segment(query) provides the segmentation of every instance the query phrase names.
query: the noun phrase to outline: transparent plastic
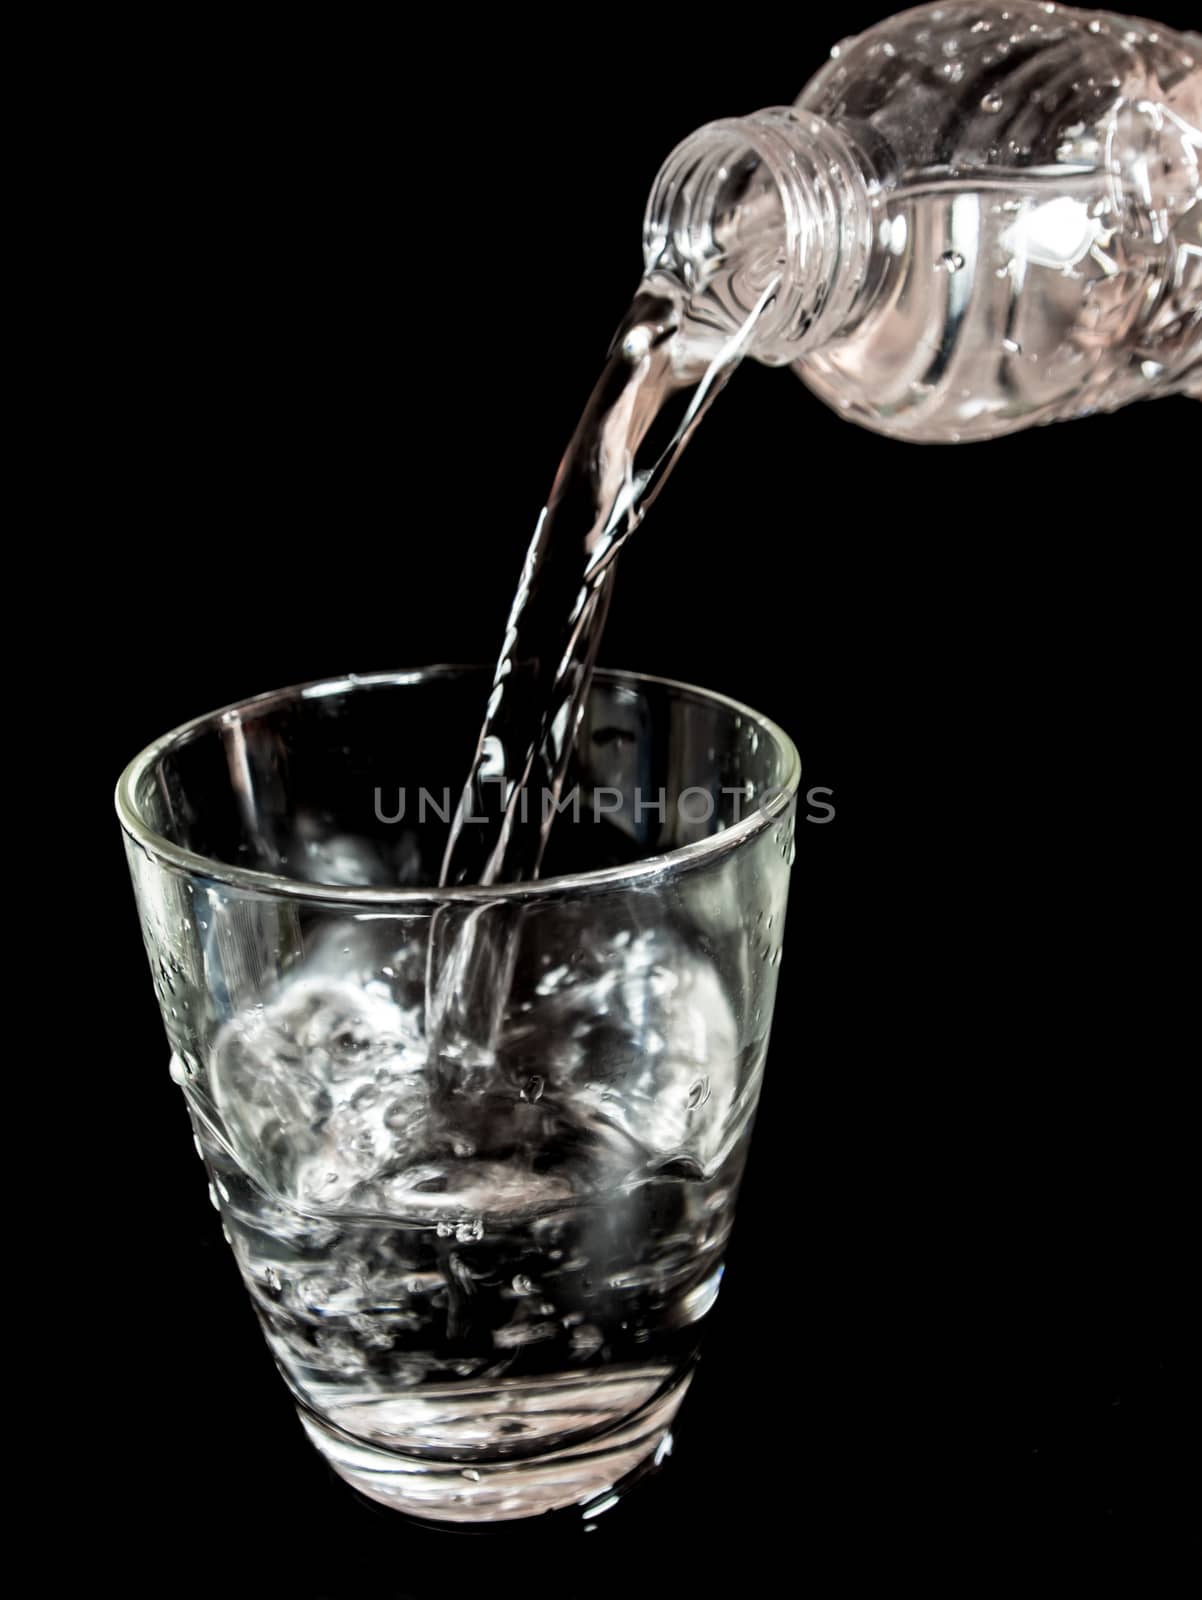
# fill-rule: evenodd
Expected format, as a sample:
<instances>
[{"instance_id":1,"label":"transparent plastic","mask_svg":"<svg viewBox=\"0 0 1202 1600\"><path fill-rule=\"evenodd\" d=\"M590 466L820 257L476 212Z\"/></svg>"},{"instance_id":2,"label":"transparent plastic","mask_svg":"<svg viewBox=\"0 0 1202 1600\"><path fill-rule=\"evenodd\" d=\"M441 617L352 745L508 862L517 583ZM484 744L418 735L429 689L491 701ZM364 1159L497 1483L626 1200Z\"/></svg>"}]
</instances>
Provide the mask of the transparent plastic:
<instances>
[{"instance_id":1,"label":"transparent plastic","mask_svg":"<svg viewBox=\"0 0 1202 1600\"><path fill-rule=\"evenodd\" d=\"M916 442L970 441L1178 391L1202 398L1202 39L1141 20L1022 0L1000 5L962 0L905 12L838 46L794 106L711 124L684 142L664 164L649 201L645 229L647 278L686 283L694 327L720 343L775 278L780 280L770 312L760 318L747 352L769 364L790 365L825 402L867 428Z\"/></svg>"}]
</instances>

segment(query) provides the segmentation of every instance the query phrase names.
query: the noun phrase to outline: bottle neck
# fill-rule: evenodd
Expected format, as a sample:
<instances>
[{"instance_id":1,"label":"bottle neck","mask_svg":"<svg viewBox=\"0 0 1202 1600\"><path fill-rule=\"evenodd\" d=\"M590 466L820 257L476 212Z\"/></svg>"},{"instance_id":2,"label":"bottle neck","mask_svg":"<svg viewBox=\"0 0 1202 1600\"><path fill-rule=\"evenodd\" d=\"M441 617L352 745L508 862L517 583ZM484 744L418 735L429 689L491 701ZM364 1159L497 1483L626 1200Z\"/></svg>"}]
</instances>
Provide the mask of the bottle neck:
<instances>
[{"instance_id":1,"label":"bottle neck","mask_svg":"<svg viewBox=\"0 0 1202 1600\"><path fill-rule=\"evenodd\" d=\"M765 295L770 298L750 334L746 352L771 365L782 365L835 337L868 292L874 237L872 195L878 184L867 159L837 126L796 108L771 108L746 117L709 123L685 140L665 162L653 186L643 223L647 278L666 277L685 285L691 318L720 338L733 336Z\"/></svg>"}]
</instances>

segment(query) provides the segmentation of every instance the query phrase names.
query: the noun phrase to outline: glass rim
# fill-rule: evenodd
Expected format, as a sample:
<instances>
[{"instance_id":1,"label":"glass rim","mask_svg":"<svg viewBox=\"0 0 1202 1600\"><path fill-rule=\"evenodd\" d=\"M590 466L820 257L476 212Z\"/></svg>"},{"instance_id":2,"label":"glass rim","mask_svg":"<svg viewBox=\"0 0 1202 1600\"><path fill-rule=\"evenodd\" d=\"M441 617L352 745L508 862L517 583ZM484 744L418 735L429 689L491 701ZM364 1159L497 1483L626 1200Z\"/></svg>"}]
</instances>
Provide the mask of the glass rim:
<instances>
[{"instance_id":1,"label":"glass rim","mask_svg":"<svg viewBox=\"0 0 1202 1600\"><path fill-rule=\"evenodd\" d=\"M442 663L416 669L320 679L260 693L192 718L147 745L123 768L113 797L121 829L156 862L190 876L269 897L378 908L454 903L483 904L540 900L597 889L634 886L672 876L701 862L728 854L775 823L792 806L800 784L801 758L792 740L775 722L737 700L681 681L645 673L597 668L593 678L608 683L657 686L748 719L783 754L785 771L782 781L771 789L767 801L730 826L691 843L620 866L495 885L429 886L391 888L325 884L245 868L196 853L165 839L142 819L135 798L140 779L165 754L253 709L259 711L293 700L317 699L360 689L413 686L434 679L488 671L489 667L464 663Z\"/></svg>"}]
</instances>

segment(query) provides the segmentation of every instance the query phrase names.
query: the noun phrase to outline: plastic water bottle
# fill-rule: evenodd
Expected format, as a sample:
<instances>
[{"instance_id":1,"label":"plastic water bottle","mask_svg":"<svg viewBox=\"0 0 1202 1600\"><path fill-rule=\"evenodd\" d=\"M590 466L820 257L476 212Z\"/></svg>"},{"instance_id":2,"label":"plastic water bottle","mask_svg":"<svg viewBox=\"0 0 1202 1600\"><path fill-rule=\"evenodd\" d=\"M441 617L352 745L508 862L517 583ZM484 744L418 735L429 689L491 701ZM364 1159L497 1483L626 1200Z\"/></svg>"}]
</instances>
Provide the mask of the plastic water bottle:
<instances>
[{"instance_id":1,"label":"plastic water bottle","mask_svg":"<svg viewBox=\"0 0 1202 1600\"><path fill-rule=\"evenodd\" d=\"M952 0L906 12L840 44L794 105L706 125L677 148L659 174L647 207L645 241L647 276L686 284L694 337L721 347L767 290L772 298L748 352L767 364L790 365L819 397L854 421L894 437L923 442L972 441L1177 391L1202 399L1202 37L1145 21L1026 0Z\"/></svg>"}]
</instances>

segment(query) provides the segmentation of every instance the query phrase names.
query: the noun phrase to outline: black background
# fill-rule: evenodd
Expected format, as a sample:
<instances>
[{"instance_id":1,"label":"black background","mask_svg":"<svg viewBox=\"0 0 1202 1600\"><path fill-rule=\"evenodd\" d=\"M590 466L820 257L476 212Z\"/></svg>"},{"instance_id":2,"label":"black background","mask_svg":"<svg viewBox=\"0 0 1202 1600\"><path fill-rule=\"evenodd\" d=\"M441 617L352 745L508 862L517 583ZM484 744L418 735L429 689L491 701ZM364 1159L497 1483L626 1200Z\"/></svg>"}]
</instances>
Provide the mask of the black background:
<instances>
[{"instance_id":1,"label":"black background","mask_svg":"<svg viewBox=\"0 0 1202 1600\"><path fill-rule=\"evenodd\" d=\"M95 828L110 914L90 964L105 1000L104 1091L86 1111L102 1201L78 1224L93 1286L69 1322L89 1329L74 1423L92 1442L79 1495L89 1566L140 1587L168 1576L309 1596L653 1591L674 1580L710 1593L758 1574L975 1574L1028 1549L1106 1560L1121 1541L1163 1558L1185 1532L1185 1076L1171 1013L1185 976L1174 911L1189 832L1183 801L1183 535L1197 530L1197 405L1178 398L980 446L924 450L869 435L829 414L790 374L749 364L735 376L624 561L602 660L706 684L755 704L795 735L809 784L834 790L835 822L801 826L772 1060L725 1287L669 1468L587 1534L562 1525L473 1538L419 1529L354 1499L305 1445L203 1192L155 1008L108 796L123 761L169 725L251 692L328 674L493 657L532 522L639 273L641 206L666 151L700 122L792 100L833 41L884 14L880 6L689 26L689 18L450 19L421 39L289 19L278 35L164 41L157 68L119 77L79 155L80 246L92 264L74 305L81 488L104 530L78 557L79 735L91 754L76 829Z\"/></svg>"}]
</instances>

